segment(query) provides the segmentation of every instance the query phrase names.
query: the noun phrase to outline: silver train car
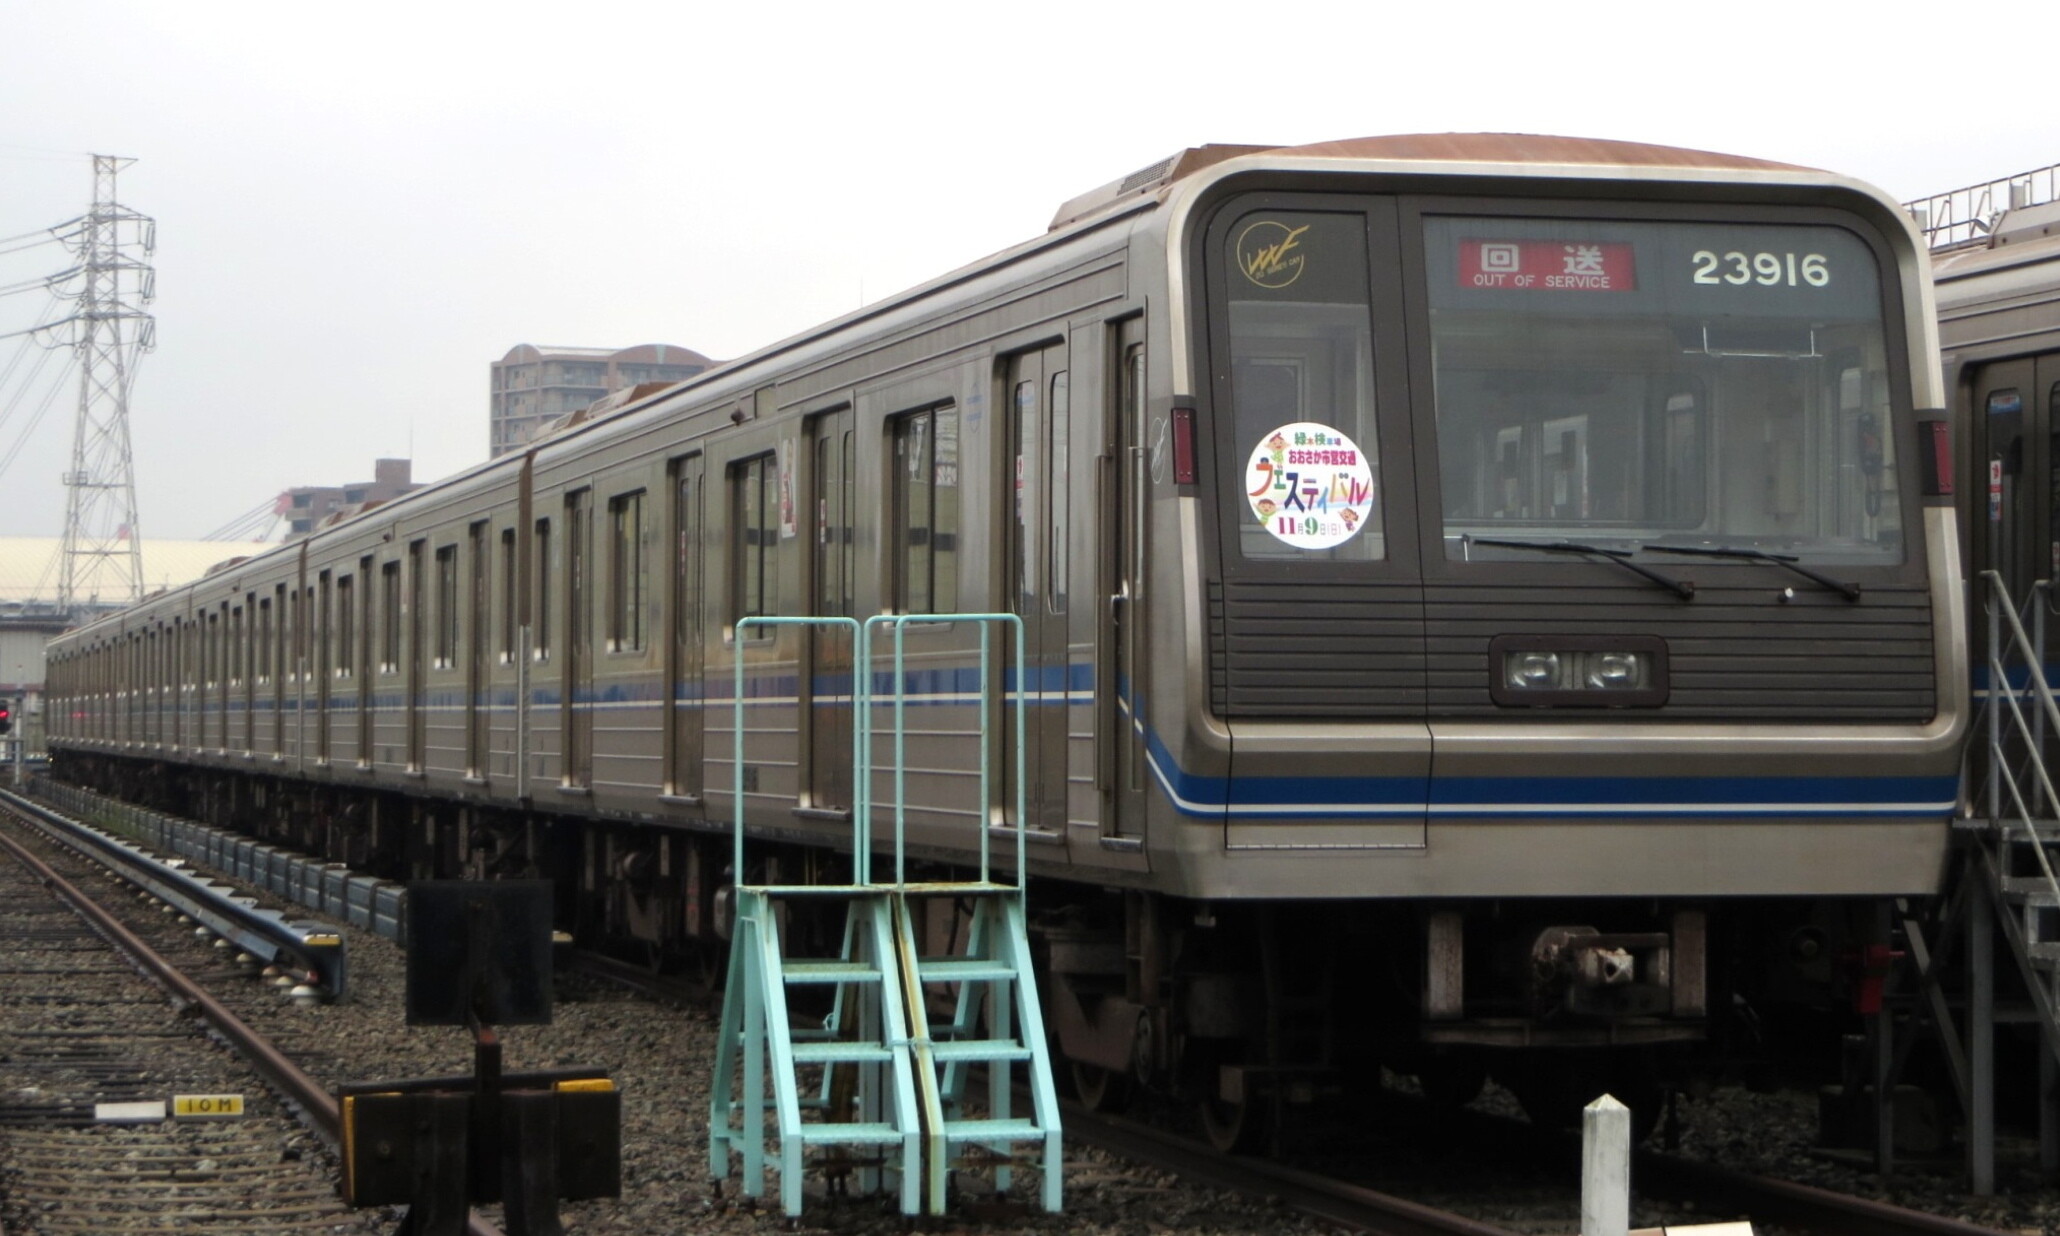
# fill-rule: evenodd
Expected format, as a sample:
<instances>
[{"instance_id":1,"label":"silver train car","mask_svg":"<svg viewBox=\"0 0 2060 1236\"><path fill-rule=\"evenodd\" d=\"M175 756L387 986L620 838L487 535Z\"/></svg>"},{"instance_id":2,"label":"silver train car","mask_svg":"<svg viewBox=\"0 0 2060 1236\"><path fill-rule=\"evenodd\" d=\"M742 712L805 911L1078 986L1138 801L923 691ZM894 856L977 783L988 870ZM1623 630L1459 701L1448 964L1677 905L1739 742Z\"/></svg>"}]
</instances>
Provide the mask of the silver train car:
<instances>
[{"instance_id":1,"label":"silver train car","mask_svg":"<svg viewBox=\"0 0 2060 1236\"><path fill-rule=\"evenodd\" d=\"M1956 804L1966 662L1959 554L1925 251L1895 202L1847 178L1759 160L1613 141L1451 134L1186 151L1064 204L1047 234L394 502L67 634L51 650L56 774L407 878L550 875L568 928L675 964L719 953L732 881L837 879L849 866L856 783L893 802L881 748L854 762L852 641L817 629L739 624L752 615L1014 612L1024 624L1024 660L983 688L972 622L919 623L887 688L907 701L909 855L933 869L965 864L980 836L1026 837L1053 1039L1088 1102L1114 1105L1140 1085L1193 1098L1220 1143L1249 1142L1293 1102L1414 1071L1435 1094L1465 1095L1492 1071L1538 1113L1564 1115L1606 1083L1623 1096L1730 1036L1729 1011L1753 1001L1829 999L1846 946L1882 939L1884 898L1935 891ZM980 693L1025 703L1023 730L978 725ZM982 782L975 770L1021 738L1027 772ZM726 870L741 805L752 870Z\"/></svg>"},{"instance_id":2,"label":"silver train car","mask_svg":"<svg viewBox=\"0 0 2060 1236\"><path fill-rule=\"evenodd\" d=\"M2035 581L2060 578L2060 507L2052 481L2060 416L2060 201L2046 201L2003 211L1980 233L1934 251L1934 270L1945 380L1960 433L1961 480L1968 513L1963 529L1970 572L1997 570L2013 598L2023 600Z\"/></svg>"}]
</instances>

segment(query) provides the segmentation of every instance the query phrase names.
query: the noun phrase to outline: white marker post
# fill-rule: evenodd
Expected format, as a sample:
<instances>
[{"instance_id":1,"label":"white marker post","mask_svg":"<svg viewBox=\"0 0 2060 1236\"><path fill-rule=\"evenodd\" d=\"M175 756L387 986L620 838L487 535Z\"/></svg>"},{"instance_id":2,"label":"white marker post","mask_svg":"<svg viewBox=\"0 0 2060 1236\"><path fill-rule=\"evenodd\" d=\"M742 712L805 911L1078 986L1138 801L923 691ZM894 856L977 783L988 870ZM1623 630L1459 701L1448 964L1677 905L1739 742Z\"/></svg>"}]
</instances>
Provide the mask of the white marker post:
<instances>
[{"instance_id":1,"label":"white marker post","mask_svg":"<svg viewBox=\"0 0 2060 1236\"><path fill-rule=\"evenodd\" d=\"M1630 1150L1630 1109L1607 1093L1583 1109L1583 1173L1581 1207L1581 1236L1627 1236L1629 1216Z\"/></svg>"}]
</instances>

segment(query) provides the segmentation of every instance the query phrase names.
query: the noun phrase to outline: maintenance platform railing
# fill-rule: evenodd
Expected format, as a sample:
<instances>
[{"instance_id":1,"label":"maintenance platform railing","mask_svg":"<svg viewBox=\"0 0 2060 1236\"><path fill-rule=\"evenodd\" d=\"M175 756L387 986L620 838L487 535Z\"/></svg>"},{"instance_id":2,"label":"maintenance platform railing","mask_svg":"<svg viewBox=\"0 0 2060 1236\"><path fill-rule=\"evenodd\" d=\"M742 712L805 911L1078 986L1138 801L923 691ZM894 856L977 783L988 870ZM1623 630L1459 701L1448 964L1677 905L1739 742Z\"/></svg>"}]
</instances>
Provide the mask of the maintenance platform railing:
<instances>
[{"instance_id":1,"label":"maintenance platform railing","mask_svg":"<svg viewBox=\"0 0 2060 1236\"><path fill-rule=\"evenodd\" d=\"M2056 594L2050 581L2035 582L2021 601L2013 597L1999 573L1988 570L1977 580L1987 619L1984 663L1976 671L1977 727L1968 748L1973 809L1955 824L1957 846L1939 896L1922 910L1906 905L1902 934L1917 968L1915 1016L1937 1038L1965 1118L1968 1179L1975 1194L1994 1193L1996 1177L1996 1027L2002 1023L2032 1024L2038 1036L2040 1159L2047 1171L2060 1165L2060 962L2060 797L2054 774L2060 748L2060 707L2046 653ZM1891 1104L1881 1103L1880 1165L1885 1171L1891 1150ZM1999 928L2020 984L1998 986L2012 968L1999 969L1994 940ZM1891 1070L1884 1054L1874 1093L1887 1094ZM1898 1065L1905 1061L1914 1036L1905 1036L1894 1055Z\"/></svg>"},{"instance_id":2,"label":"maintenance platform railing","mask_svg":"<svg viewBox=\"0 0 2060 1236\"><path fill-rule=\"evenodd\" d=\"M2060 200L2060 165L2054 165L1984 183L1953 190L1904 203L1905 209L1913 216L1929 247L1934 250L1984 240L1991 234L2003 214L2012 209L2021 209Z\"/></svg>"},{"instance_id":3,"label":"maintenance platform railing","mask_svg":"<svg viewBox=\"0 0 2060 1236\"><path fill-rule=\"evenodd\" d=\"M777 1140L782 1206L790 1217L801 1212L803 1173L813 1167L874 1192L893 1176L903 1215L944 1213L948 1174L970 1154L993 1169L996 1190L1008 1188L1012 1163L1025 1161L1041 1171L1039 1205L1054 1213L1062 1207L1061 1127L1027 934L1023 764L1024 692L1013 689L1014 875L997 880L991 846L993 682L1010 682L1000 651L1012 647L1018 680L1026 667L1021 621L1013 614L878 615L863 624L843 617L749 617L738 622L733 702L732 797L736 914L710 1109L710 1173L718 1184L741 1159L741 1189L750 1197L764 1196L768 1135ZM786 626L843 634L852 642L852 883L790 885L746 882L746 628ZM979 774L975 809L977 876L965 881L910 882L907 877L908 672L906 637L912 625L969 623L979 635L973 699L950 702L974 708ZM875 712L891 703L892 880L874 879ZM834 955L808 956L782 931L794 911L827 903L845 907L842 941ZM939 957L920 952L918 907L942 902L972 910L961 947ZM828 987L831 1008L818 1027L794 1028L789 994ZM1020 1066L1031 1097L1027 1116L1012 1116L1012 1071ZM970 1073L976 1064L986 1067L985 1112L971 1111ZM877 640L892 635L892 655L884 692L874 669ZM951 1011L932 1016L931 988L956 988L939 998ZM997 629L1014 637L997 650Z\"/></svg>"}]
</instances>

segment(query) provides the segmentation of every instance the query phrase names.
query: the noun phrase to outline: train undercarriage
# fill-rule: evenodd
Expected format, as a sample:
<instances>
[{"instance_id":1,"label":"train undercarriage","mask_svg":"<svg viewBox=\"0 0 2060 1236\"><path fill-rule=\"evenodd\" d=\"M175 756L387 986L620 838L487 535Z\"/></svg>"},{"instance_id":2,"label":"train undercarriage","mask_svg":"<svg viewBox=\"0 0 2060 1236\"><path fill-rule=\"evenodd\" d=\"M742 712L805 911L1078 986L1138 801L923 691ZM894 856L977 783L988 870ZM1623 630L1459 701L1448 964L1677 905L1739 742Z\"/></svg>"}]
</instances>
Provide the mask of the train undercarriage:
<instances>
[{"instance_id":1,"label":"train undercarriage","mask_svg":"<svg viewBox=\"0 0 2060 1236\"><path fill-rule=\"evenodd\" d=\"M1584 1104L1606 1091L1629 1104L1642 1132L1658 1124L1669 1092L1698 1089L1728 1072L1754 1074L1803 1045L1776 1039L1796 1026L1835 1040L1869 948L1887 940L1886 906L1866 899L1691 904L1647 899L1573 900L1198 902L1151 891L1032 880L1031 908L1048 1036L1078 1098L1092 1109L1119 1110L1143 1094L1191 1103L1210 1139L1226 1149L1265 1147L1304 1106L1364 1100L1394 1074L1410 1077L1433 1104L1465 1105L1493 1078L1539 1123L1571 1125ZM549 878L558 886L558 925L587 947L714 984L726 964L732 892L732 841L727 832L565 816L224 770L63 750L53 764L59 779L393 880ZM848 881L849 854L789 841L751 847L744 883L811 884ZM837 908L785 927L833 950L843 916ZM922 932L947 947L961 917L949 903L931 903Z\"/></svg>"}]
</instances>

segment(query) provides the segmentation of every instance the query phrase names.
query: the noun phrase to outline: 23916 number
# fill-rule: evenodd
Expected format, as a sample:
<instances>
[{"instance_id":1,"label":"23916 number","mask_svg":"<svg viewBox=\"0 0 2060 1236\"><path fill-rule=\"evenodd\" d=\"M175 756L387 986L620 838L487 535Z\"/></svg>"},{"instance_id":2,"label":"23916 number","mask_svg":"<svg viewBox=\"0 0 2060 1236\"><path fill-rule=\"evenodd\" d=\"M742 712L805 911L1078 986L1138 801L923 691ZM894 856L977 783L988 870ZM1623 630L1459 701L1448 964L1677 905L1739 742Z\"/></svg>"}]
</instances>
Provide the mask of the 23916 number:
<instances>
[{"instance_id":1,"label":"23916 number","mask_svg":"<svg viewBox=\"0 0 2060 1236\"><path fill-rule=\"evenodd\" d=\"M1719 254L1710 250L1699 250L1692 257L1695 283L1743 285L1753 283L1765 286L1807 286L1820 288L1828 285L1831 279L1826 255L1760 252L1751 254L1735 251Z\"/></svg>"}]
</instances>

